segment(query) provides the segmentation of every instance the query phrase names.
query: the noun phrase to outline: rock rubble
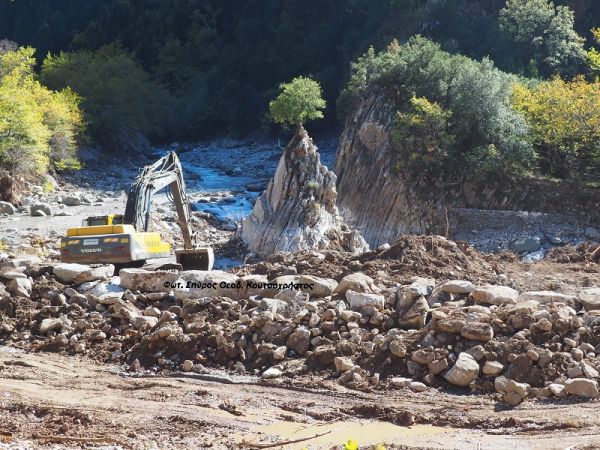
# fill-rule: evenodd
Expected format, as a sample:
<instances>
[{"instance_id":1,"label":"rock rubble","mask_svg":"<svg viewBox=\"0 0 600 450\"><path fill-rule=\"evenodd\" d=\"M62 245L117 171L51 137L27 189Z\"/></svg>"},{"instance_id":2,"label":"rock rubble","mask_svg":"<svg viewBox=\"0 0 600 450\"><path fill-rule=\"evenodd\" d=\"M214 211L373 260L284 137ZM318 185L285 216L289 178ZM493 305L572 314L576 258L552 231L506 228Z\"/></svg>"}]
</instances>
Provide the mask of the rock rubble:
<instances>
[{"instance_id":1,"label":"rock rubble","mask_svg":"<svg viewBox=\"0 0 600 450\"><path fill-rule=\"evenodd\" d=\"M598 287L591 286L576 292L532 291L520 292L510 286L466 280L413 277L404 283L394 282L386 272L398 262L378 266L381 260L341 260L343 253L312 251L294 255L274 254L267 261L232 272L121 270L117 277L112 266L86 266L50 263L13 258L0 260L0 339L20 348L86 355L100 360L126 364L132 370L200 370L207 366L222 367L274 379L315 373L356 389L406 388L419 393L428 389L468 390L474 393L490 393L514 407L526 399L574 396L584 399L597 397L600 365L600 313L598 309ZM329 277L321 270L321 277L309 272L320 260L345 268Z\"/></svg>"}]
</instances>

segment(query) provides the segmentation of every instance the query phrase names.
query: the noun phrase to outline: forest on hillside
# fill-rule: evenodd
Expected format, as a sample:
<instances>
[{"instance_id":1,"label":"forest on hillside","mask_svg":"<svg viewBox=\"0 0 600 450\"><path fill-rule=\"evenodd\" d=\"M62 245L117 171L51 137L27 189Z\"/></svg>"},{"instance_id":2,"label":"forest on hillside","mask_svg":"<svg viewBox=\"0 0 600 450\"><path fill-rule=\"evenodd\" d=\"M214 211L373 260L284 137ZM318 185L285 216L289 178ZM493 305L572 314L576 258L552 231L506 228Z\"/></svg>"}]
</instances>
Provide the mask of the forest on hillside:
<instances>
[{"instance_id":1,"label":"forest on hillside","mask_svg":"<svg viewBox=\"0 0 600 450\"><path fill-rule=\"evenodd\" d=\"M93 142L107 149L127 149L127 144L142 136L156 142L172 139L192 140L223 135L244 136L257 131L269 131L268 103L277 93L280 84L300 75L319 81L327 104L324 120L314 125L317 130L333 129L345 118L354 97L375 84L392 80L411 91L399 107L398 136L412 137L402 148L411 164L425 164L429 161L453 162L457 152L471 152L476 164L491 171L490 155L506 155L496 159L496 165L539 170L562 178L591 173L599 167L600 154L594 120L600 109L600 95L596 79L600 71L600 2L593 0L96 0L2 0L0 4L0 35L6 51L23 63L15 74L15 66L3 67L0 76L0 115L7 114L17 128L18 114L2 103L2 91L22 93L24 111L36 102L26 84L32 82L61 96L65 119L58 124L37 116L42 132L30 137L24 130L21 144L4 140L0 146L0 162L6 167L24 145L37 155L45 148L39 167L75 167L71 152L78 142ZM480 75L480 87L464 83L463 89L495 88L486 107L498 113L490 117L489 129L474 130L476 116L469 117L469 129L450 117L460 118L466 104L461 97L436 88L472 71ZM412 49L419 58L409 59L415 72L429 72L426 87L415 74L394 72L407 58L388 56L398 54L394 48ZM404 46L415 36L435 44L428 50L427 44ZM430 67L433 53L446 68L440 71Z\"/></svg>"}]
</instances>

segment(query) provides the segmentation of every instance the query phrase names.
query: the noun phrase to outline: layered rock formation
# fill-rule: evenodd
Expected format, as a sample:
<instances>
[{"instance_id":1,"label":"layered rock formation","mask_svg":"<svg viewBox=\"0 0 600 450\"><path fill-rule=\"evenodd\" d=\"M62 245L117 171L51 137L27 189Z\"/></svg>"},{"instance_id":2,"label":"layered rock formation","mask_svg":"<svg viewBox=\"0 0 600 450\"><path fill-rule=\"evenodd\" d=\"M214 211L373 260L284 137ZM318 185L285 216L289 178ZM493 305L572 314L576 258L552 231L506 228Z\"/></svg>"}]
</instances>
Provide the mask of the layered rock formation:
<instances>
[{"instance_id":1,"label":"layered rock formation","mask_svg":"<svg viewBox=\"0 0 600 450\"><path fill-rule=\"evenodd\" d=\"M251 215L242 221L241 236L251 251L259 255L267 255L277 251L288 251L292 252L309 249L340 248L354 252L366 251L368 247L358 232L349 229L339 214L336 205L337 194L335 174L320 163L320 156L315 145L304 129L300 129L286 147L273 177L265 190L257 200Z\"/></svg>"},{"instance_id":2,"label":"layered rock formation","mask_svg":"<svg viewBox=\"0 0 600 450\"><path fill-rule=\"evenodd\" d=\"M393 171L395 160L391 146L391 130L393 126L395 107L381 95L375 93L357 103L354 116L347 124L341 138L336 158L335 172L338 178L338 207L349 224L358 228L367 242L373 247L389 242L394 242L402 234L434 232L441 233L444 226L442 207L439 199L425 199L415 191L415 187L401 176Z\"/></svg>"},{"instance_id":3,"label":"layered rock formation","mask_svg":"<svg viewBox=\"0 0 600 450\"><path fill-rule=\"evenodd\" d=\"M452 234L454 228L481 219L476 210L505 210L561 213L583 231L586 225L597 223L600 192L597 188L584 187L575 183L565 182L560 185L539 179L489 179L478 181L466 178L449 186L435 180L427 179L415 173L408 175L393 170L398 160L391 136L397 108L387 92L374 91L357 102L341 136L334 170L337 176L338 208L349 225L357 228L371 247L376 247L387 242L392 243L405 234ZM513 222L521 218L509 215L507 220ZM526 230L529 226L528 222L522 228ZM558 224L567 220L561 217Z\"/></svg>"}]
</instances>

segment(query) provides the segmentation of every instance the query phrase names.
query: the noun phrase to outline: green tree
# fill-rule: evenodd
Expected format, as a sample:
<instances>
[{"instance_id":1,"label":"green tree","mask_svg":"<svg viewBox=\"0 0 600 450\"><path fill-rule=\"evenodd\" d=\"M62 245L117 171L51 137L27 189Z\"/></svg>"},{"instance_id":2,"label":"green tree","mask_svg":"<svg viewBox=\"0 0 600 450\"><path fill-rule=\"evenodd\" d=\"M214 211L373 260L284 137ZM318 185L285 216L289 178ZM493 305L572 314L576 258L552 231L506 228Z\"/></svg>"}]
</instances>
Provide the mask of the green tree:
<instances>
[{"instance_id":1,"label":"green tree","mask_svg":"<svg viewBox=\"0 0 600 450\"><path fill-rule=\"evenodd\" d=\"M168 129L171 115L172 101L169 92L159 83L154 81L135 58L118 46L112 45L101 48L98 52L83 51L47 56L42 65L41 77L44 83L54 89L70 88L80 96L90 134L94 140L108 148L122 151L126 149L137 150L140 141L139 134L153 138L161 138Z\"/></svg>"},{"instance_id":2,"label":"green tree","mask_svg":"<svg viewBox=\"0 0 600 450\"><path fill-rule=\"evenodd\" d=\"M346 118L350 118L356 101L363 97L374 93L384 96L399 112L396 146L401 159L411 158L421 163L430 163L429 171L445 176L481 176L487 173L516 173L526 170L533 162L534 156L529 139L527 124L522 116L511 108L512 87L518 78L496 69L490 60L476 61L463 56L450 54L441 50L440 45L419 36L410 39L405 45L390 45L387 50L378 53L371 49L354 63L351 78L338 103L344 109ZM410 157L414 152L419 158Z\"/></svg>"},{"instance_id":3,"label":"green tree","mask_svg":"<svg viewBox=\"0 0 600 450\"><path fill-rule=\"evenodd\" d=\"M595 47L591 47L587 52L586 56L586 60L588 67L592 73L596 75L600 75L600 53ZM600 45L600 28L595 28L591 30L595 45Z\"/></svg>"},{"instance_id":4,"label":"green tree","mask_svg":"<svg viewBox=\"0 0 600 450\"><path fill-rule=\"evenodd\" d=\"M547 76L557 73L569 76L575 75L585 59L584 40L574 29L575 19L573 11L566 6L555 6L551 0L507 0L505 7L500 12L499 22L501 28L515 45L514 50L520 60L520 69L522 73L534 62L536 67L540 74Z\"/></svg>"},{"instance_id":5,"label":"green tree","mask_svg":"<svg viewBox=\"0 0 600 450\"><path fill-rule=\"evenodd\" d=\"M270 115L274 122L287 126L295 126L299 128L305 123L312 120L323 118L323 114L322 110L326 107L326 102L322 97L322 92L319 83L309 78L303 77L298 77L293 79L290 83L284 83L280 85L280 94L273 100L269 103Z\"/></svg>"},{"instance_id":6,"label":"green tree","mask_svg":"<svg viewBox=\"0 0 600 450\"><path fill-rule=\"evenodd\" d=\"M33 57L35 50L30 47L6 51L0 55L0 163L14 173L26 175L31 173L42 174L46 172L51 164L58 169L76 168L79 166L75 155L76 149L76 139L82 128L82 121L77 98L69 89L58 92L50 91L37 80L34 70L35 61Z\"/></svg>"}]
</instances>

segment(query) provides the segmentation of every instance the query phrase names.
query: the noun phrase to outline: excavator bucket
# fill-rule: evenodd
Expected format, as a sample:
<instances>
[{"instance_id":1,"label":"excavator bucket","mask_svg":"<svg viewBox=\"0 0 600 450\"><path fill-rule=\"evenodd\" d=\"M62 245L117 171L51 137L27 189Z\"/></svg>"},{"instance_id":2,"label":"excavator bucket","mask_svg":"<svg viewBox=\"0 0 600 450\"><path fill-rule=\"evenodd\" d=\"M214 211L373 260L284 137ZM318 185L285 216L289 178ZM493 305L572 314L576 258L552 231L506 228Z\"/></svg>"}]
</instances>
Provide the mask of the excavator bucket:
<instances>
[{"instance_id":1,"label":"excavator bucket","mask_svg":"<svg viewBox=\"0 0 600 450\"><path fill-rule=\"evenodd\" d=\"M200 247L192 249L176 249L175 253L177 262L182 266L183 270L212 270L214 259L213 249L210 247Z\"/></svg>"}]
</instances>

